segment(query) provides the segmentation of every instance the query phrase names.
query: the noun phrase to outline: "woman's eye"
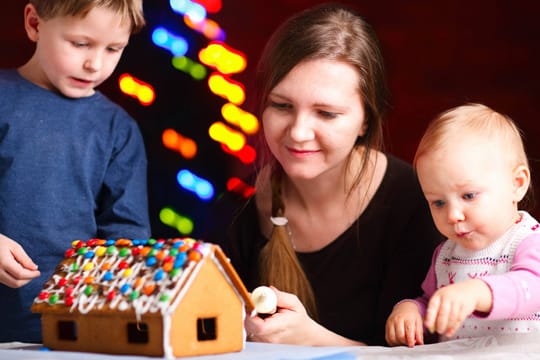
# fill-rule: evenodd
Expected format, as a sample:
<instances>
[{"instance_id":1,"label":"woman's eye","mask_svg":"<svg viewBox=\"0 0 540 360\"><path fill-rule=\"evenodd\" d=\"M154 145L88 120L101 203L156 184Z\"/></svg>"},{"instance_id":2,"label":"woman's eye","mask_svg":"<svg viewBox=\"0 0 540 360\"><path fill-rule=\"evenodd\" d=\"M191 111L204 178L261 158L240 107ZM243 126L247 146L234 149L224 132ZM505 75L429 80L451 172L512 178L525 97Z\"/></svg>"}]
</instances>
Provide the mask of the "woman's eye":
<instances>
[{"instance_id":1,"label":"woman's eye","mask_svg":"<svg viewBox=\"0 0 540 360\"><path fill-rule=\"evenodd\" d=\"M320 116L327 119L332 119L336 117L337 117L338 114L337 113L326 111L321 111L323 110L319 111Z\"/></svg>"},{"instance_id":2,"label":"woman's eye","mask_svg":"<svg viewBox=\"0 0 540 360\"><path fill-rule=\"evenodd\" d=\"M477 193L467 193L463 195L463 198L466 200L471 200L475 198L476 194Z\"/></svg>"},{"instance_id":3,"label":"woman's eye","mask_svg":"<svg viewBox=\"0 0 540 360\"><path fill-rule=\"evenodd\" d=\"M286 110L291 108L291 106L289 104L285 103L279 103L271 101L269 105L270 105L270 107L280 110Z\"/></svg>"},{"instance_id":4,"label":"woman's eye","mask_svg":"<svg viewBox=\"0 0 540 360\"><path fill-rule=\"evenodd\" d=\"M441 200L434 200L436 201L432 201L431 203L433 207L440 208L444 206L445 204L445 202Z\"/></svg>"}]
</instances>

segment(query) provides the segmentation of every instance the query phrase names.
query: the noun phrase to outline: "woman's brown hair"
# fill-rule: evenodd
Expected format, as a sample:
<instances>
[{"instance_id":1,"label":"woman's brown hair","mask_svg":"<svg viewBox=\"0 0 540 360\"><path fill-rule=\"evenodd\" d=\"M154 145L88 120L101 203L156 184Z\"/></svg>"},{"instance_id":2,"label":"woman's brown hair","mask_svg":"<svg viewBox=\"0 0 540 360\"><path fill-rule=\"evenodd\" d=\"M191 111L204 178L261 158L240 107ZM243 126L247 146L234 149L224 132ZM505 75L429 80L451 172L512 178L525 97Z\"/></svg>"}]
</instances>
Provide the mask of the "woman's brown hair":
<instances>
[{"instance_id":1,"label":"woman's brown hair","mask_svg":"<svg viewBox=\"0 0 540 360\"><path fill-rule=\"evenodd\" d=\"M358 71L359 77L358 91L364 106L367 129L364 136L358 138L351 153L362 147L363 163L349 192L355 188L366 173L368 161L372 150L381 150L383 141L382 117L386 107L387 91L384 70L384 64L377 37L369 24L361 17L348 8L335 4L324 4L301 12L285 21L273 34L262 53L257 72L258 110L259 116L263 115L269 93L295 66L304 61L320 59L333 60L350 64ZM317 318L316 304L311 286L298 260L285 227L275 225L270 239L261 252L260 257L260 282L297 295L312 318ZM271 168L272 210L272 217L285 217L285 207L281 197L281 180L284 175L281 167L271 155L263 138L259 145L263 146L260 152L263 166Z\"/></svg>"}]
</instances>

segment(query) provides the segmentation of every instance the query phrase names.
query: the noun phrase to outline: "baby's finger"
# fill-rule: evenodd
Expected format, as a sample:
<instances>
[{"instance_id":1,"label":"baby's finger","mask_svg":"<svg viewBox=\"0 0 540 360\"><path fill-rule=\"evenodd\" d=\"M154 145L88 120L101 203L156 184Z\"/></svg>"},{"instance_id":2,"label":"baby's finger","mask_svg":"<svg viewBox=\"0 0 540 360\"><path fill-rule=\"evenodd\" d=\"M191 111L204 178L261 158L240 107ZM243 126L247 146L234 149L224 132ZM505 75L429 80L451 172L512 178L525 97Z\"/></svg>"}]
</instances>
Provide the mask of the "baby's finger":
<instances>
[{"instance_id":1,"label":"baby's finger","mask_svg":"<svg viewBox=\"0 0 540 360\"><path fill-rule=\"evenodd\" d=\"M439 309L435 322L435 326L436 330L439 334L443 334L447 331L449 323L449 318L451 314L452 308L451 310L451 306L448 302L444 302L440 305Z\"/></svg>"},{"instance_id":2,"label":"baby's finger","mask_svg":"<svg viewBox=\"0 0 540 360\"><path fill-rule=\"evenodd\" d=\"M440 298L436 296L433 296L429 302L426 312L425 317L424 324L430 333L431 333L435 332L436 328L435 323L439 310L440 302Z\"/></svg>"},{"instance_id":3,"label":"baby's finger","mask_svg":"<svg viewBox=\"0 0 540 360\"><path fill-rule=\"evenodd\" d=\"M414 324L407 324L405 328L405 333L406 343L408 347L414 347L416 340L416 329Z\"/></svg>"}]
</instances>

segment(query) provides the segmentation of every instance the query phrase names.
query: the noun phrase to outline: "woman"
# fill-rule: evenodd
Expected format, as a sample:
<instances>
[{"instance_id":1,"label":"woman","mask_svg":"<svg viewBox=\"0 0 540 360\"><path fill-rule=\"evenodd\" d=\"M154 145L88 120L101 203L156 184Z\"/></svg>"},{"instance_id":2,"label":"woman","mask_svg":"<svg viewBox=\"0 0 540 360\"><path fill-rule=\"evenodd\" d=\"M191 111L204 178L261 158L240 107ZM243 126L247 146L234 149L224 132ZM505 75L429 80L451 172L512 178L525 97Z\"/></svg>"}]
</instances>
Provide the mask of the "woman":
<instances>
[{"instance_id":1,"label":"woman","mask_svg":"<svg viewBox=\"0 0 540 360\"><path fill-rule=\"evenodd\" d=\"M382 123L386 91L382 57L375 34L365 21L348 9L337 5L325 5L304 11L288 20L272 35L262 55L258 71L259 104L264 138L261 142L268 151L256 179L257 192L234 216L226 231L208 240L221 243L249 290L261 285L274 285L278 298L278 311L270 317L249 317L245 323L248 340L309 345L347 345L360 344L383 345L385 321L397 300L420 294L420 284L429 265L432 251L441 239L433 224L412 168L404 162L381 151L383 138Z\"/></svg>"}]
</instances>

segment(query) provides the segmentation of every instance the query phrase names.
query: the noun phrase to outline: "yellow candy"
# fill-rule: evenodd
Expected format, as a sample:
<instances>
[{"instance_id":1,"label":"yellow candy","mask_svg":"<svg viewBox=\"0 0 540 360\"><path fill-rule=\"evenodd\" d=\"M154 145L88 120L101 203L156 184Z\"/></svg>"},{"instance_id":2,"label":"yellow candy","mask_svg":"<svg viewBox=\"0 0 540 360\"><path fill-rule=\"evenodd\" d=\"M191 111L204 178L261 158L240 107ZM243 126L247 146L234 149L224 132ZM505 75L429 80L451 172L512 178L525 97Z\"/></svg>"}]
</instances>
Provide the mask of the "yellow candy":
<instances>
[{"instance_id":1,"label":"yellow candy","mask_svg":"<svg viewBox=\"0 0 540 360\"><path fill-rule=\"evenodd\" d=\"M95 251L95 254L100 257L104 255L106 252L106 248L102 246L98 246Z\"/></svg>"},{"instance_id":2,"label":"yellow candy","mask_svg":"<svg viewBox=\"0 0 540 360\"><path fill-rule=\"evenodd\" d=\"M84 272L85 271L89 271L93 269L94 269L94 263L90 262L86 263L83 267Z\"/></svg>"}]
</instances>

